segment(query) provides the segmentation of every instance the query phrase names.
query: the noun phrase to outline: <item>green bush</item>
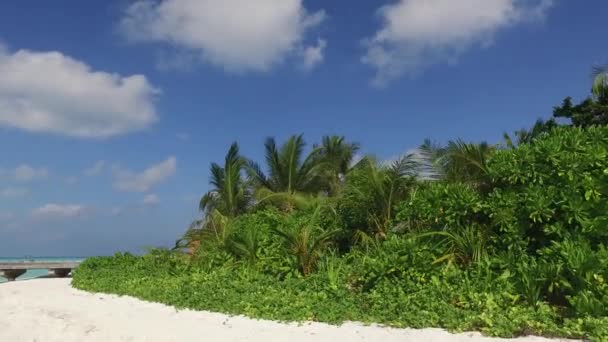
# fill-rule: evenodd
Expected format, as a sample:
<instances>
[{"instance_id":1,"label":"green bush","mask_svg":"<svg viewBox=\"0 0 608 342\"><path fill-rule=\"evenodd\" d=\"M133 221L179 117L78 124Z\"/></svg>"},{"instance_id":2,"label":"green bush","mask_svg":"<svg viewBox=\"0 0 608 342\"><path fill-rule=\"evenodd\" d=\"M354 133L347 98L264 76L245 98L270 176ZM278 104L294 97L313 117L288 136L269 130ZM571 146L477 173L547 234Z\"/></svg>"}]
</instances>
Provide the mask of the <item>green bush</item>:
<instances>
[{"instance_id":1,"label":"green bush","mask_svg":"<svg viewBox=\"0 0 608 342\"><path fill-rule=\"evenodd\" d=\"M487 201L487 212L491 216L501 238L507 248L517 242L524 242L526 248L534 250L550 245L552 241L561 241L574 237L581 237L594 244L606 243L608 235L606 228L608 221L608 127L592 127L588 129L560 128L530 144L524 144L515 149L499 151L493 155L488 167L488 171L494 183L494 189Z\"/></svg>"},{"instance_id":2,"label":"green bush","mask_svg":"<svg viewBox=\"0 0 608 342\"><path fill-rule=\"evenodd\" d=\"M433 182L422 185L412 192L408 200L401 203L398 208L398 212L396 218L404 227L408 231L443 230L447 228L460 228L484 221L483 211L483 203L480 194L473 188L469 185L460 183Z\"/></svg>"},{"instance_id":3,"label":"green bush","mask_svg":"<svg viewBox=\"0 0 608 342\"><path fill-rule=\"evenodd\" d=\"M328 255L321 261L317 272L308 277L289 277L280 280L238 263L203 271L190 260L179 255L165 256L169 261L163 262L147 255L139 257L119 254L113 257L87 259L75 272L72 285L84 290L134 296L145 300L164 303L178 307L247 315L251 317L287 321L301 321L312 320L333 323L349 321L373 322L398 327L442 327L454 331L479 330L489 335L509 337L527 334L576 337L605 335L589 335L604 328L600 323L608 320L586 316L572 320L562 317L559 310L544 303L532 306L520 301L514 283L515 275L496 273L492 262L479 263L466 269L430 263L434 256L431 247L416 240L394 236L366 251L355 250L341 257Z\"/></svg>"},{"instance_id":4,"label":"green bush","mask_svg":"<svg viewBox=\"0 0 608 342\"><path fill-rule=\"evenodd\" d=\"M201 246L192 258L176 252L155 250L143 256L120 254L111 257L86 259L74 273L73 286L85 290L129 295L178 307L247 315L252 317L292 321L314 320L335 323L351 320L401 327L442 327L454 331L477 330L489 335L509 337L528 334L607 340L608 333L608 127L557 128L515 148L494 151L484 165L484 187L443 181L419 183L411 192L411 178L368 166L347 179L344 193L313 208L286 213L270 208L230 218L221 216L201 230ZM366 244L352 244L357 231L367 236ZM405 199L397 204L394 193Z\"/></svg>"}]
</instances>

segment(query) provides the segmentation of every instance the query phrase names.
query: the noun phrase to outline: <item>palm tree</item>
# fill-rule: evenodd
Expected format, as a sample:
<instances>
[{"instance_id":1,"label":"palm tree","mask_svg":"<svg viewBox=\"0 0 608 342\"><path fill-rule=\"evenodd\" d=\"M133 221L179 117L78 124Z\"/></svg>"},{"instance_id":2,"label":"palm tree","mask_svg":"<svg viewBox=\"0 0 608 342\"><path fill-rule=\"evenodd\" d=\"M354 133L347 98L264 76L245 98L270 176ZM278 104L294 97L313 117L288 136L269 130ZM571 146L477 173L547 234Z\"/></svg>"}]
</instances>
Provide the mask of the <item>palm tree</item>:
<instances>
[{"instance_id":1,"label":"palm tree","mask_svg":"<svg viewBox=\"0 0 608 342\"><path fill-rule=\"evenodd\" d=\"M192 222L184 235L179 239L175 243L173 250L182 250L187 249L189 255L193 257L202 244L206 244L207 247L211 246L226 249L230 241L232 235L231 222L230 218L222 214L217 210L213 210L205 214L204 218Z\"/></svg>"},{"instance_id":2,"label":"palm tree","mask_svg":"<svg viewBox=\"0 0 608 342\"><path fill-rule=\"evenodd\" d=\"M317 148L304 157L305 142L302 135L293 135L278 149L274 138L268 138L265 143L265 158L269 174L265 174L257 163L250 161L248 167L249 176L256 190L256 197L260 203L270 203L279 204L285 209L291 209L300 202L304 203L322 190L321 172L324 164L319 160Z\"/></svg>"},{"instance_id":3,"label":"palm tree","mask_svg":"<svg viewBox=\"0 0 608 342\"><path fill-rule=\"evenodd\" d=\"M241 260L253 265L259 260L259 253L261 240L258 227L254 226L248 226L241 230L235 230L228 239L225 245L226 249L228 252Z\"/></svg>"},{"instance_id":4,"label":"palm tree","mask_svg":"<svg viewBox=\"0 0 608 342\"><path fill-rule=\"evenodd\" d=\"M578 104L574 104L571 97L565 98L560 106L554 107L553 114L554 117L561 117L570 119L573 126L580 127L587 127L595 125L603 126L608 125L608 65L598 66L593 68L592 73L593 82L592 83L592 96L587 98Z\"/></svg>"},{"instance_id":5,"label":"palm tree","mask_svg":"<svg viewBox=\"0 0 608 342\"><path fill-rule=\"evenodd\" d=\"M284 247L288 253L295 258L298 268L302 275L306 276L312 273L323 252L331 242L332 237L337 234L337 230L331 230L325 231L318 224L322 206L318 205L313 213L311 218L298 225L290 227L274 228L272 229L275 234L282 238Z\"/></svg>"},{"instance_id":6,"label":"palm tree","mask_svg":"<svg viewBox=\"0 0 608 342\"><path fill-rule=\"evenodd\" d=\"M450 263L457 263L464 265L481 261L487 256L487 234L478 225L471 225L457 229L447 229L440 231L435 231L414 235L419 238L433 237L437 237L441 238L438 246L442 246L446 253L433 262L436 263L447 261Z\"/></svg>"},{"instance_id":7,"label":"palm tree","mask_svg":"<svg viewBox=\"0 0 608 342\"><path fill-rule=\"evenodd\" d=\"M608 103L608 63L607 65L599 66L593 68L593 72L592 74L593 78L593 82L592 91L595 98L601 103Z\"/></svg>"},{"instance_id":8,"label":"palm tree","mask_svg":"<svg viewBox=\"0 0 608 342\"><path fill-rule=\"evenodd\" d=\"M487 180L487 161L490 155L495 151L495 147L484 142L478 144L470 143L466 143L461 140L451 141L444 147L434 144L428 139L419 147L420 155L426 165L430 165L439 178L449 181L459 181L479 185L483 185Z\"/></svg>"},{"instance_id":9,"label":"palm tree","mask_svg":"<svg viewBox=\"0 0 608 342\"><path fill-rule=\"evenodd\" d=\"M344 195L346 201L343 203L354 203L354 212L365 212L367 227L353 227L358 231L368 231L377 237L384 238L391 226L394 215L394 208L401 200L405 199L414 181L419 169L419 165L414 154L409 154L399 158L388 165L379 163L371 157L364 157L349 175ZM355 232L355 235L361 235L361 232Z\"/></svg>"},{"instance_id":10,"label":"palm tree","mask_svg":"<svg viewBox=\"0 0 608 342\"><path fill-rule=\"evenodd\" d=\"M516 131L514 135L515 141L509 134L505 133L503 135L505 142L506 147L510 148L514 148L522 144L528 144L532 142L535 138L545 133L550 131L554 128L558 126L558 123L553 119L545 121L538 119L530 130L523 129Z\"/></svg>"},{"instance_id":11,"label":"palm tree","mask_svg":"<svg viewBox=\"0 0 608 342\"><path fill-rule=\"evenodd\" d=\"M247 163L245 159L239 155L239 147L235 141L231 146L225 158L225 162L223 167L213 162L210 168L211 174L209 183L214 187L201 198L199 206L200 210L208 214L216 210L223 215L230 217L237 216L245 211L250 201L250 196L243 178L242 173Z\"/></svg>"},{"instance_id":12,"label":"palm tree","mask_svg":"<svg viewBox=\"0 0 608 342\"><path fill-rule=\"evenodd\" d=\"M325 179L327 183L328 196L335 196L339 191L343 184L345 176L350 169L356 154L359 150L359 144L346 142L345 137L341 136L324 136L320 146L315 146L315 151L317 154L317 158L323 162L325 166Z\"/></svg>"}]
</instances>

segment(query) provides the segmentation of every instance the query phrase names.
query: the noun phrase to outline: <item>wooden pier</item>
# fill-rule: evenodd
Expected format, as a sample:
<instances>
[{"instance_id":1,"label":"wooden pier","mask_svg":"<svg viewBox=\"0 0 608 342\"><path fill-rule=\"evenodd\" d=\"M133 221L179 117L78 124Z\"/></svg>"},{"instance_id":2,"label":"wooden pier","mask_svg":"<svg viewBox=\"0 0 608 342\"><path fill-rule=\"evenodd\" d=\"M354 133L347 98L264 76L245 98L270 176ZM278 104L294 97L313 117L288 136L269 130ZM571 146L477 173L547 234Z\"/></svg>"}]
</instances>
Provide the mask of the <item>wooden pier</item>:
<instances>
[{"instance_id":1,"label":"wooden pier","mask_svg":"<svg viewBox=\"0 0 608 342\"><path fill-rule=\"evenodd\" d=\"M25 262L12 262L0 263L0 274L9 281L13 281L28 270L37 269L49 269L49 275L57 277L67 277L71 271L77 267L80 263L80 261L60 261L56 262L46 261L29 261Z\"/></svg>"}]
</instances>

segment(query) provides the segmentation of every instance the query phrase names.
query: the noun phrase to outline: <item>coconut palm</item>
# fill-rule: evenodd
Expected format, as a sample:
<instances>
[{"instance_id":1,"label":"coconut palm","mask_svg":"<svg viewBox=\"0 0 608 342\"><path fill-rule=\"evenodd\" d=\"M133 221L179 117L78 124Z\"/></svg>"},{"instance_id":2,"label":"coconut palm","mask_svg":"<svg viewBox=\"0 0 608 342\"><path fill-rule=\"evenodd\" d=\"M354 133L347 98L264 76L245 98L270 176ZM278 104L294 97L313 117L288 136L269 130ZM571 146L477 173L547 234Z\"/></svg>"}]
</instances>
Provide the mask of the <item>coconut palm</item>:
<instances>
[{"instance_id":1,"label":"coconut palm","mask_svg":"<svg viewBox=\"0 0 608 342\"><path fill-rule=\"evenodd\" d=\"M258 227L252 226L248 226L241 230L235 230L228 239L225 245L226 249L230 254L247 263L253 265L258 261L259 257L260 244L261 242L260 233Z\"/></svg>"},{"instance_id":2,"label":"coconut palm","mask_svg":"<svg viewBox=\"0 0 608 342\"><path fill-rule=\"evenodd\" d=\"M216 210L223 215L230 217L237 216L245 211L250 201L250 197L244 180L241 175L247 163L245 159L239 155L239 148L236 142L231 145L225 159L224 167L212 162L210 169L211 173L210 181L209 183L214 187L201 198L199 206L200 210L208 214Z\"/></svg>"},{"instance_id":3,"label":"coconut palm","mask_svg":"<svg viewBox=\"0 0 608 342\"><path fill-rule=\"evenodd\" d=\"M394 207L406 197L414 181L419 168L414 153L403 156L389 164L379 163L372 157L366 157L361 160L347 178L347 182L342 201L342 210L347 210L359 216L362 212L364 217L358 217L354 223L359 227L349 227L355 230L354 236L368 233L381 238L385 237L391 226L394 215Z\"/></svg>"},{"instance_id":4,"label":"coconut palm","mask_svg":"<svg viewBox=\"0 0 608 342\"><path fill-rule=\"evenodd\" d=\"M324 136L320 146L315 146L315 151L319 160L323 162L325 167L324 178L327 183L327 189L329 196L335 196L339 191L343 184L344 178L346 174L350 169L356 154L359 150L359 144L347 142L344 136Z\"/></svg>"},{"instance_id":5,"label":"coconut palm","mask_svg":"<svg viewBox=\"0 0 608 342\"><path fill-rule=\"evenodd\" d=\"M592 74L593 78L593 82L592 91L595 98L601 103L608 103L608 63L607 65L599 66L593 68L593 72Z\"/></svg>"},{"instance_id":6,"label":"coconut palm","mask_svg":"<svg viewBox=\"0 0 608 342\"><path fill-rule=\"evenodd\" d=\"M275 234L282 238L284 247L287 253L294 257L298 268L302 275L306 276L311 274L324 251L331 242L331 239L337 234L337 230L323 230L318 224L323 207L319 204L314 211L310 219L303 222L297 225L272 229Z\"/></svg>"},{"instance_id":7,"label":"coconut palm","mask_svg":"<svg viewBox=\"0 0 608 342\"><path fill-rule=\"evenodd\" d=\"M318 157L317 148L305 156L304 154L305 142L302 135L293 135L278 149L274 138L268 138L265 143L265 157L268 170L267 175L256 162L250 161L248 167L249 177L256 190L256 197L259 203L265 203L282 204L278 206L288 210L306 201L323 190L323 185L321 174L323 163Z\"/></svg>"},{"instance_id":8,"label":"coconut palm","mask_svg":"<svg viewBox=\"0 0 608 342\"><path fill-rule=\"evenodd\" d=\"M580 127L587 127L595 125L608 125L608 65L593 67L592 78L593 78L592 87L592 96L587 98L578 104L574 104L571 97L565 98L560 106L554 107L553 114L554 117L567 118L571 120L573 126Z\"/></svg>"},{"instance_id":9,"label":"coconut palm","mask_svg":"<svg viewBox=\"0 0 608 342\"><path fill-rule=\"evenodd\" d=\"M434 144L428 138L419 148L421 158L425 164L431 166L437 177L449 181L458 181L482 185L487 181L487 169L486 164L489 157L494 151L495 147L484 142L477 144L471 143L467 143L461 140L451 141L444 147Z\"/></svg>"},{"instance_id":10,"label":"coconut palm","mask_svg":"<svg viewBox=\"0 0 608 342\"><path fill-rule=\"evenodd\" d=\"M503 134L505 144L507 148L514 148L522 144L528 144L532 142L535 138L543 134L548 132L559 125L554 119L552 119L545 121L539 118L535 123L531 129L522 129L514 132L514 140L510 135L506 133Z\"/></svg>"},{"instance_id":11,"label":"coconut palm","mask_svg":"<svg viewBox=\"0 0 608 342\"><path fill-rule=\"evenodd\" d=\"M487 256L487 234L482 228L476 225L470 225L456 229L447 229L440 231L436 231L419 234L414 236L421 238L433 237L440 238L439 245L447 252L433 262L437 263L447 261L451 263L458 263L464 265L481 261Z\"/></svg>"},{"instance_id":12,"label":"coconut palm","mask_svg":"<svg viewBox=\"0 0 608 342\"><path fill-rule=\"evenodd\" d=\"M225 216L217 210L213 210L205 214L204 218L192 222L184 235L179 239L175 243L173 250L180 250L187 249L189 253L192 257L204 242L208 245L225 249L228 245L232 234L231 218Z\"/></svg>"}]
</instances>

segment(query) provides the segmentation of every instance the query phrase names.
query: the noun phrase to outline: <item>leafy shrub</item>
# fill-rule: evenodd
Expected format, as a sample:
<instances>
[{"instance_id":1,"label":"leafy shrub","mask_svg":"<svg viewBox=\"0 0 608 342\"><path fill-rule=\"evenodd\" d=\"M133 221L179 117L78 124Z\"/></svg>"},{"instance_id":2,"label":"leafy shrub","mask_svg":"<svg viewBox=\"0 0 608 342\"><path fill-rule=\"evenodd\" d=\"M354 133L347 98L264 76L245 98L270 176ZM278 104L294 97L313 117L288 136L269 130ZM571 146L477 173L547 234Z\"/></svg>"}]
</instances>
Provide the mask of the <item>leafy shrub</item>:
<instances>
[{"instance_id":1,"label":"leafy shrub","mask_svg":"<svg viewBox=\"0 0 608 342\"><path fill-rule=\"evenodd\" d=\"M560 241L574 237L582 237L594 243L606 242L608 232L605 228L608 223L608 127L592 127L588 129L559 128L530 144L525 144L515 149L499 151L492 158L489 164L488 171L495 184L494 192L489 196L487 211L494 220L493 224L498 228L501 237L507 248L516 241L525 242L525 246L534 250L547 246L554 240Z\"/></svg>"},{"instance_id":2,"label":"leafy shrub","mask_svg":"<svg viewBox=\"0 0 608 342\"><path fill-rule=\"evenodd\" d=\"M396 218L404 227L408 231L435 230L442 230L447 227L458 228L466 227L484 221L482 210L483 204L480 194L473 188L469 185L460 183L431 182L433 183L424 184L412 192L408 200L402 202L399 206Z\"/></svg>"},{"instance_id":3,"label":"leafy shrub","mask_svg":"<svg viewBox=\"0 0 608 342\"><path fill-rule=\"evenodd\" d=\"M433 265L432 245L425 245L414 239L393 236L368 251L356 250L342 257L328 255L320 262L318 271L307 277L289 277L279 280L243 264L234 264L207 270L200 269L190 259L175 255L165 257L173 261L161 262L147 255L140 257L119 254L113 257L87 259L76 271L72 282L75 287L91 291L129 295L182 308L217 311L232 314L244 314L252 317L278 320L299 321L311 320L335 323L350 321L374 322L399 327L443 327L453 331L480 330L489 335L509 337L524 334L553 335L580 337L591 333L603 336L602 318L592 319L586 317L563 321L560 311L543 303L533 306L519 302L511 277L495 273L490 262L479 263L465 270L451 266Z\"/></svg>"},{"instance_id":4,"label":"leafy shrub","mask_svg":"<svg viewBox=\"0 0 608 342\"><path fill-rule=\"evenodd\" d=\"M294 321L313 320L336 323L348 320L377 323L400 327L442 327L454 331L477 330L489 335L509 337L530 334L608 340L608 161L608 127L586 129L556 128L510 150L495 150L484 165L484 179L492 180L481 189L464 184L443 182L421 183L411 192L412 179L408 175L367 164L347 176L346 187L336 203L283 213L270 208L214 222L200 231L201 244L194 257L163 250L154 250L142 257L119 253L113 257L87 259L74 273L73 286L86 290L129 295L182 308L202 309L269 319ZM352 244L358 230L368 237L367 244Z\"/></svg>"}]
</instances>

